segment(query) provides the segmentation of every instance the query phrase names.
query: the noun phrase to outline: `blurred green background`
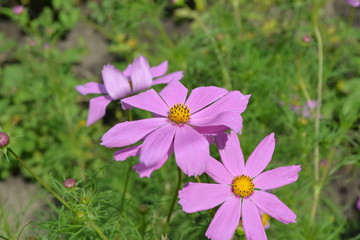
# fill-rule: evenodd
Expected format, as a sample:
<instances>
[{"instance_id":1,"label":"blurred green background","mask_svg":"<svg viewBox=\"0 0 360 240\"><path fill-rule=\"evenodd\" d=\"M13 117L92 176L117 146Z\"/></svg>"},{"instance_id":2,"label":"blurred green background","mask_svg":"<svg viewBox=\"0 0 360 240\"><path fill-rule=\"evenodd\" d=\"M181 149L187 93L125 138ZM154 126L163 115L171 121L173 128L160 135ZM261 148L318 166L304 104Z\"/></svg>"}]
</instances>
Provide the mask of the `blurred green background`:
<instances>
[{"instance_id":1,"label":"blurred green background","mask_svg":"<svg viewBox=\"0 0 360 240\"><path fill-rule=\"evenodd\" d=\"M277 144L269 169L285 165L302 164L298 182L272 191L297 214L297 224L285 225L271 218L271 227L266 231L269 239L360 239L359 210L355 207L360 195L360 136L359 132L360 114L360 11L343 1L279 0L121 0L68 0L0 0L0 127L11 136L11 146L41 178L57 189L77 210L73 214L42 195L47 207L34 212L38 219L21 233L21 239L98 239L97 234L85 223L87 218L94 220L110 239L161 239L161 233L176 183L177 175L175 162L172 157L163 168L154 172L150 179L142 179L132 171L124 209L119 208L129 163L112 161L114 149L106 149L99 145L101 136L116 123L127 120L128 112L122 111L119 102L111 102L104 119L89 127L85 126L90 96L80 96L74 86L93 81L101 82L101 68L109 62L122 70L137 56L144 55L153 67L168 59L170 72L184 70L183 84L188 88L213 85L252 95L247 109L243 114L243 129L240 138L245 158L267 134L275 132ZM177 204L169 229L169 239L205 239L204 234L211 219L208 212L185 214ZM318 69L318 46L314 31L314 19L317 15L323 43L324 69L319 141L320 180L314 179L315 111L308 103L317 99ZM21 212L13 216L4 202L0 202L0 235L5 239L17 239L24 225ZM26 181L31 181L31 176L12 159L2 155L0 163L0 180L5 181L11 176L24 176ZM77 189L70 191L62 187L61 182L70 176L78 181ZM134 118L138 119L149 116L141 111L134 111ZM12 11L15 5L24 5L24 10L17 14ZM233 239L244 239L243 233L239 229ZM184 177L183 183L197 180ZM211 155L219 157L215 147ZM134 165L138 159L132 159L130 165ZM315 204L317 208L316 213L311 214ZM7 196L6 189L0 195Z\"/></svg>"}]
</instances>

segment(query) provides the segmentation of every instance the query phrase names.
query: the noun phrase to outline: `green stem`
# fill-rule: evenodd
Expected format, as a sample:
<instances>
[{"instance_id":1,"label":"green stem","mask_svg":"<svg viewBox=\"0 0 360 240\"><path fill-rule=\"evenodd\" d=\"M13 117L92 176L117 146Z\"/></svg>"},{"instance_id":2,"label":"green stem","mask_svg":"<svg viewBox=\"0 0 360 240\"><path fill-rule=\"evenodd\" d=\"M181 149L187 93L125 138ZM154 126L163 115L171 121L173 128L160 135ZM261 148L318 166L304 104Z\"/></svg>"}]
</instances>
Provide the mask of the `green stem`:
<instances>
[{"instance_id":1,"label":"green stem","mask_svg":"<svg viewBox=\"0 0 360 240\"><path fill-rule=\"evenodd\" d=\"M125 199L126 194L127 190L130 177L130 175L132 168L132 157L130 157L130 159L128 161L128 169L126 174L124 190L122 196L120 208L120 211L122 211L124 205Z\"/></svg>"},{"instance_id":2,"label":"green stem","mask_svg":"<svg viewBox=\"0 0 360 240\"><path fill-rule=\"evenodd\" d=\"M320 191L319 180L319 147L320 125L320 120L322 100L323 71L323 44L318 22L320 6L320 1L316 1L313 11L313 15L312 17L315 35L317 41L318 55L318 74L317 79L318 77L317 88L317 103L315 115L315 137L314 160L314 176L315 180L314 193L314 201L313 206L311 212L311 222L314 221L317 209L317 205L319 200Z\"/></svg>"},{"instance_id":3,"label":"green stem","mask_svg":"<svg viewBox=\"0 0 360 240\"><path fill-rule=\"evenodd\" d=\"M123 191L121 203L120 207L120 211L122 211L124 205L125 199L126 194L130 177L130 175L132 168L132 157L130 157L128 165L128 169L126 174L125 181L124 191ZM130 110L129 109L128 114L129 121L132 121L133 119L132 111Z\"/></svg>"},{"instance_id":4,"label":"green stem","mask_svg":"<svg viewBox=\"0 0 360 240\"><path fill-rule=\"evenodd\" d=\"M10 148L8 148L8 150L30 174L45 188L51 193L52 193L55 198L56 198L65 206L70 210L72 210L72 207L61 197L48 185L32 171L30 167L28 167L24 161Z\"/></svg>"},{"instance_id":5,"label":"green stem","mask_svg":"<svg viewBox=\"0 0 360 240\"><path fill-rule=\"evenodd\" d=\"M178 181L177 186L175 190L171 205L170 206L170 207L166 221L165 225L163 229L162 236L165 237L166 237L168 228L170 221L174 208L178 195L178 192L180 188L181 184L182 176L182 172L180 168L178 168Z\"/></svg>"},{"instance_id":6,"label":"green stem","mask_svg":"<svg viewBox=\"0 0 360 240\"><path fill-rule=\"evenodd\" d=\"M98 234L101 238L101 239L105 240L109 240L108 239L106 236L101 230L93 221L89 220L87 222Z\"/></svg>"},{"instance_id":7,"label":"green stem","mask_svg":"<svg viewBox=\"0 0 360 240\"><path fill-rule=\"evenodd\" d=\"M32 171L30 167L10 148L7 149L15 158L41 185L46 189L66 207L70 210L73 211L73 208L71 207L69 203L68 203L60 196L48 185ZM89 220L88 222L92 227L99 235L103 240L108 240L108 239L96 224Z\"/></svg>"}]
</instances>

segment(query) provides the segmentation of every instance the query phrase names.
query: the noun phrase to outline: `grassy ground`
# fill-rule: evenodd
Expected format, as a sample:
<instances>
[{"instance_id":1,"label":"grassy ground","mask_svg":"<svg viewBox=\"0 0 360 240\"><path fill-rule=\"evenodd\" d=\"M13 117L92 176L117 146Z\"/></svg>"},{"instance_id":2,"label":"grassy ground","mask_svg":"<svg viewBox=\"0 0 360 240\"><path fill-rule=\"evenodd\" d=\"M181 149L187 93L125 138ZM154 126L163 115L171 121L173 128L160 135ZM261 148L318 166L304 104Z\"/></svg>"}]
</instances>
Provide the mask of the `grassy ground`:
<instances>
[{"instance_id":1,"label":"grassy ground","mask_svg":"<svg viewBox=\"0 0 360 240\"><path fill-rule=\"evenodd\" d=\"M160 239L177 179L177 169L173 157L149 179L142 179L131 171L124 206L121 202L128 169L139 160L134 159L123 162L112 161L113 150L99 146L100 137L113 125L128 118L128 112L122 111L118 103L111 103L105 119L89 127L85 126L89 96L79 96L74 86L91 81L101 81L101 65L112 63L122 69L140 54L146 56L152 66L169 59L169 71L184 70L183 84L189 88L213 85L253 95L243 117L243 130L240 140L246 159L260 140L274 131L277 143L270 169L285 165L301 164L302 169L298 181L273 192L297 214L297 223L285 225L271 218L271 228L266 231L269 239L360 239L358 222L359 214L355 209L355 202L360 195L358 175L359 170L360 42L360 30L352 25L359 11L342 1L284 1L280 0L228 1L146 1L59 1L24 1L26 10L18 16L12 13L13 1L5 1L0 9L2 24L8 24L0 31L0 122L2 129L11 133L12 147L40 177L68 200L74 211L69 211L60 204L49 203L50 208L45 215L38 213L40 220L30 225L27 237L34 236L38 239L99 239L92 223L96 224L109 239ZM168 239L206 239L204 234L211 219L208 212L185 214L176 203L168 234ZM0 178L5 179L18 172L30 178L29 174L18 166L16 160L2 157L0 163ZM70 176L78 181L77 189L71 191L62 187L62 181ZM4 239L17 239L23 226L0 233ZM331 185L335 178L344 180L350 188L347 194ZM309 100L321 102L320 110L310 109L310 114L303 114ZM0 229L7 229L6 208L1 206ZM149 117L141 111L134 111L134 119ZM233 239L245 239L239 229ZM197 180L183 176L182 184ZM212 149L212 156L218 157L217 149ZM345 9L346 15L341 17L341 9ZM348 168L346 177L341 175ZM306 35L310 41L302 40Z\"/></svg>"}]
</instances>

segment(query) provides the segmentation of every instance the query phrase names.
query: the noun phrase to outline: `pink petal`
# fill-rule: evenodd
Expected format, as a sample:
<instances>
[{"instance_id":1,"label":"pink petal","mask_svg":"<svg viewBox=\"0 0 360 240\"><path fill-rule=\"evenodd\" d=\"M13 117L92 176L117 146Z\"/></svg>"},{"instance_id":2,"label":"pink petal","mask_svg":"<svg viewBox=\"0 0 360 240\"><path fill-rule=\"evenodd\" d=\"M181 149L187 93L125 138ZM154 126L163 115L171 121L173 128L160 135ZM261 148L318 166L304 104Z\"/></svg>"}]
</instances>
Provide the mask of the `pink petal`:
<instances>
[{"instance_id":1,"label":"pink petal","mask_svg":"<svg viewBox=\"0 0 360 240\"><path fill-rule=\"evenodd\" d=\"M167 117L169 109L165 102L163 101L159 95L154 89L150 89L150 90L121 100L122 106L124 110L126 109L130 109L133 107L138 108L158 114L158 115Z\"/></svg>"},{"instance_id":2,"label":"pink petal","mask_svg":"<svg viewBox=\"0 0 360 240\"><path fill-rule=\"evenodd\" d=\"M144 119L135 121L129 121L120 123L116 125L106 132L103 136L101 140L101 145L111 148L112 147L122 147L133 144L140 140L145 136L158 128L168 124L167 119L163 118L152 118L148 119Z\"/></svg>"},{"instance_id":3,"label":"pink petal","mask_svg":"<svg viewBox=\"0 0 360 240\"><path fill-rule=\"evenodd\" d=\"M152 78L154 78L164 75L166 73L168 66L168 61L166 61L154 67L151 67L150 70Z\"/></svg>"},{"instance_id":4,"label":"pink petal","mask_svg":"<svg viewBox=\"0 0 360 240\"><path fill-rule=\"evenodd\" d=\"M199 87L193 90L190 95L185 104L191 109L191 114L195 113L199 110L205 107L214 102L229 92L226 89L212 86L208 87Z\"/></svg>"},{"instance_id":5,"label":"pink petal","mask_svg":"<svg viewBox=\"0 0 360 240\"><path fill-rule=\"evenodd\" d=\"M83 85L79 85L75 87L78 92L82 95L92 94L107 93L107 92L104 85L96 82L89 82Z\"/></svg>"},{"instance_id":6,"label":"pink petal","mask_svg":"<svg viewBox=\"0 0 360 240\"><path fill-rule=\"evenodd\" d=\"M221 184L197 183L189 182L183 189L179 191L179 203L182 207L184 212L188 213L192 213L207 210L213 208L224 202L228 198L232 195L231 187L227 185Z\"/></svg>"},{"instance_id":7,"label":"pink petal","mask_svg":"<svg viewBox=\"0 0 360 240\"><path fill-rule=\"evenodd\" d=\"M174 105L180 103L185 103L185 100L187 95L188 89L183 86L179 81L172 81L160 92L160 96L163 98L166 103L170 108Z\"/></svg>"},{"instance_id":8,"label":"pink petal","mask_svg":"<svg viewBox=\"0 0 360 240\"><path fill-rule=\"evenodd\" d=\"M128 78L130 77L132 69L132 64L128 64L128 65L124 71L123 72L124 76Z\"/></svg>"},{"instance_id":9,"label":"pink petal","mask_svg":"<svg viewBox=\"0 0 360 240\"><path fill-rule=\"evenodd\" d=\"M116 69L113 65L108 64L103 67L102 72L102 76L105 87L108 93L112 99L120 99L124 97L125 97L131 93L130 85L128 80L123 74L120 70Z\"/></svg>"},{"instance_id":10,"label":"pink petal","mask_svg":"<svg viewBox=\"0 0 360 240\"><path fill-rule=\"evenodd\" d=\"M257 176L253 181L255 185L255 187L261 189L266 190L278 188L291 183L297 181L298 177L298 174L301 169L300 165L296 165L292 166L286 166L277 168L272 170L266 171Z\"/></svg>"},{"instance_id":11,"label":"pink petal","mask_svg":"<svg viewBox=\"0 0 360 240\"><path fill-rule=\"evenodd\" d=\"M179 81L183 76L183 72L181 71L177 71L179 72L175 72L164 76L157 79L152 82L152 85L163 84L170 83L172 81Z\"/></svg>"},{"instance_id":12,"label":"pink petal","mask_svg":"<svg viewBox=\"0 0 360 240\"><path fill-rule=\"evenodd\" d=\"M244 157L241 149L239 140L237 134L233 131L231 131L230 134L225 133L221 134L218 135L215 139L221 158L222 161L226 169L231 173L233 177L240 176L243 174L244 168Z\"/></svg>"},{"instance_id":13,"label":"pink petal","mask_svg":"<svg viewBox=\"0 0 360 240\"><path fill-rule=\"evenodd\" d=\"M156 170L162 167L166 161L172 153L173 152L173 148L171 147L166 155L159 161L154 165L149 167L142 163L140 163L134 166L133 169L139 174L141 178L146 177L150 178L151 174Z\"/></svg>"},{"instance_id":14,"label":"pink petal","mask_svg":"<svg viewBox=\"0 0 360 240\"><path fill-rule=\"evenodd\" d=\"M217 211L206 232L205 236L213 240L231 240L233 235L234 235L235 231L239 224L241 212L241 201L237 196L232 196L223 203Z\"/></svg>"},{"instance_id":15,"label":"pink petal","mask_svg":"<svg viewBox=\"0 0 360 240\"><path fill-rule=\"evenodd\" d=\"M162 127L153 132L146 137L143 143L140 154L140 163L143 163L146 167L152 166L156 164L166 155L172 144L177 127L173 124L169 124Z\"/></svg>"},{"instance_id":16,"label":"pink petal","mask_svg":"<svg viewBox=\"0 0 360 240\"><path fill-rule=\"evenodd\" d=\"M134 156L138 156L140 152L141 146L142 146L141 144L139 145L133 146L119 150L114 153L114 159L117 161L123 161L127 159L129 157Z\"/></svg>"},{"instance_id":17,"label":"pink petal","mask_svg":"<svg viewBox=\"0 0 360 240\"><path fill-rule=\"evenodd\" d=\"M152 82L152 78L150 70L150 67L145 57L141 56L137 58L133 61L131 72L132 91L134 92L138 92L147 89L151 86Z\"/></svg>"},{"instance_id":18,"label":"pink petal","mask_svg":"<svg viewBox=\"0 0 360 240\"><path fill-rule=\"evenodd\" d=\"M232 91L227 94L214 103L203 109L194 114L194 116L196 115L199 119L209 116L217 114L223 112L236 112L240 114L246 109L250 96L251 95L244 95L238 91Z\"/></svg>"},{"instance_id":19,"label":"pink petal","mask_svg":"<svg viewBox=\"0 0 360 240\"><path fill-rule=\"evenodd\" d=\"M254 191L254 192L251 196L251 197L257 206L257 207L270 216L286 224L291 223L295 223L296 221L296 215L283 203L274 195L270 193L262 191Z\"/></svg>"},{"instance_id":20,"label":"pink petal","mask_svg":"<svg viewBox=\"0 0 360 240\"><path fill-rule=\"evenodd\" d=\"M269 163L271 160L274 150L275 146L275 142L274 133L272 133L266 137L260 142L256 148L249 157L246 163L244 171L244 174L253 178L257 176L260 172L262 172Z\"/></svg>"},{"instance_id":21,"label":"pink petal","mask_svg":"<svg viewBox=\"0 0 360 240\"><path fill-rule=\"evenodd\" d=\"M200 110L199 112L194 114L190 116L190 118L188 122L189 124L198 127L217 127L211 130L217 129L220 127L220 129L224 129L223 127L221 128L220 126L226 126L225 130L231 129L238 133L240 133L242 128L242 118L239 113L235 112L219 112L221 113L215 112L207 112L207 115L203 114L198 114L204 110Z\"/></svg>"},{"instance_id":22,"label":"pink petal","mask_svg":"<svg viewBox=\"0 0 360 240\"><path fill-rule=\"evenodd\" d=\"M219 183L232 184L233 178L233 177L223 165L218 161L210 156L207 162L206 173L214 180Z\"/></svg>"},{"instance_id":23,"label":"pink petal","mask_svg":"<svg viewBox=\"0 0 360 240\"><path fill-rule=\"evenodd\" d=\"M89 109L87 121L87 126L89 126L97 121L102 118L105 114L107 105L113 100L107 95L103 95L105 96L101 96L90 99L89 105Z\"/></svg>"},{"instance_id":24,"label":"pink petal","mask_svg":"<svg viewBox=\"0 0 360 240\"><path fill-rule=\"evenodd\" d=\"M360 5L360 1L358 0L345 0L347 3L354 7L359 7Z\"/></svg>"},{"instance_id":25,"label":"pink petal","mask_svg":"<svg viewBox=\"0 0 360 240\"><path fill-rule=\"evenodd\" d=\"M250 198L244 198L242 206L242 221L244 230L246 237L247 240L260 240L267 239L264 228L261 221L261 214L259 210L254 203Z\"/></svg>"},{"instance_id":26,"label":"pink petal","mask_svg":"<svg viewBox=\"0 0 360 240\"><path fill-rule=\"evenodd\" d=\"M177 164L186 175L191 176L198 176L205 172L206 168L206 164L208 159L210 155L209 150L209 144L205 137L204 137L189 126L187 125L183 125L178 127L175 136L174 147L176 160Z\"/></svg>"}]
</instances>

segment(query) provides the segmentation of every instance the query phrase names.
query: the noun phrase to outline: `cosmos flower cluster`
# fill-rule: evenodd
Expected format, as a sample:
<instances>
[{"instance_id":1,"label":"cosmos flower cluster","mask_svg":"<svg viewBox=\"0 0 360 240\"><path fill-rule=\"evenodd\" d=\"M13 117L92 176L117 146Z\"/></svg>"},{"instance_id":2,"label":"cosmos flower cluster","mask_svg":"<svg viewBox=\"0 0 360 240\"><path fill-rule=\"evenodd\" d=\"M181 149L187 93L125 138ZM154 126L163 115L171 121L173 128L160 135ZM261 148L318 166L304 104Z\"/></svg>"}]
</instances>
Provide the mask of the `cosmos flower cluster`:
<instances>
[{"instance_id":1,"label":"cosmos flower cluster","mask_svg":"<svg viewBox=\"0 0 360 240\"><path fill-rule=\"evenodd\" d=\"M238 91L229 91L223 88L213 86L197 87L190 92L180 81L184 74L180 71L167 74L168 61L152 68L145 57L141 56L137 58L122 71L109 64L104 66L102 72L103 84L91 82L75 87L80 94L102 94L90 100L87 126L93 124L104 116L107 105L114 100L120 100L123 110L136 108L151 112L153 117L118 123L105 133L101 140L101 145L110 148L119 148L114 154L115 161L123 161L132 156L139 156L139 163L133 167L141 177L150 177L153 172L162 167L173 153L179 168L188 176L198 176L205 173L213 179L215 183L188 183L179 192L179 203L185 212L192 213L211 209L220 205L205 234L211 240L230 240L241 222L247 239L267 239L261 219L262 214L266 214L286 224L296 222L296 216L288 207L269 191L294 182L298 179L298 174L301 169L299 165L280 167L272 170L264 171L271 160L275 147L274 132L265 137L258 145L245 163L238 136L243 126L241 114L246 110L250 97ZM209 144L215 144L221 156L221 162L210 156ZM159 84L167 84L159 93L150 87Z\"/></svg>"}]
</instances>

